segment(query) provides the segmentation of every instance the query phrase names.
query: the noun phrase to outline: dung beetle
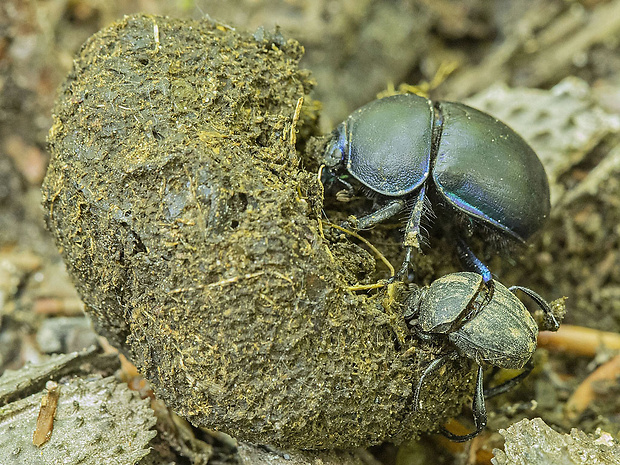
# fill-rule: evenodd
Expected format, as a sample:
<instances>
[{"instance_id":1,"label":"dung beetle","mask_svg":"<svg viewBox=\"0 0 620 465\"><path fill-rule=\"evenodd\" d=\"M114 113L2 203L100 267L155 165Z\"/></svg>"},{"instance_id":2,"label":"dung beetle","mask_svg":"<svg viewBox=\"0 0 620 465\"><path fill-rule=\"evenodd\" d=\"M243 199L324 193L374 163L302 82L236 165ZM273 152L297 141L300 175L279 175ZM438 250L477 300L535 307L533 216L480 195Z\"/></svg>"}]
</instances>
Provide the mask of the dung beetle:
<instances>
[{"instance_id":1,"label":"dung beetle","mask_svg":"<svg viewBox=\"0 0 620 465\"><path fill-rule=\"evenodd\" d=\"M414 408L418 410L420 403L420 394L423 383L432 371L436 370L448 360L463 357L473 360L478 366L472 409L476 430L466 435L456 435L444 429L440 432L451 440L461 442L469 440L479 434L486 425L487 420L485 397L490 397L506 391L525 377L531 370L531 359L536 347L539 328L524 304L513 293L519 289L533 299L545 314L541 329L556 331L560 325L548 303L533 290L519 286L507 287L496 281L492 292L479 273L461 272L446 275L434 281L430 286L417 289L407 297L404 318L409 328L419 339L434 342L443 340L448 348L444 354L431 362L420 377L413 396ZM497 368L520 369L527 365L526 370L508 381L487 391L483 390L483 367L493 366Z\"/></svg>"},{"instance_id":2,"label":"dung beetle","mask_svg":"<svg viewBox=\"0 0 620 465\"><path fill-rule=\"evenodd\" d=\"M378 210L355 220L351 226L357 229L365 229L410 209L403 242L407 255L397 275L401 277L407 274L413 248L420 249L420 226L427 196L434 197L433 205L448 213L451 223L462 225L456 245L467 269L480 273L486 282L492 282L490 270L471 252L465 236L472 233L472 227L479 226L523 243L541 227L550 210L549 184L543 165L531 147L516 133L506 125L490 115L460 103L439 101L434 103L419 95L405 94L391 96L373 101L355 111L334 130L325 150L322 180L326 187L340 181L351 196L354 188L346 180L349 175L360 183L366 191L378 201Z\"/></svg>"}]
</instances>

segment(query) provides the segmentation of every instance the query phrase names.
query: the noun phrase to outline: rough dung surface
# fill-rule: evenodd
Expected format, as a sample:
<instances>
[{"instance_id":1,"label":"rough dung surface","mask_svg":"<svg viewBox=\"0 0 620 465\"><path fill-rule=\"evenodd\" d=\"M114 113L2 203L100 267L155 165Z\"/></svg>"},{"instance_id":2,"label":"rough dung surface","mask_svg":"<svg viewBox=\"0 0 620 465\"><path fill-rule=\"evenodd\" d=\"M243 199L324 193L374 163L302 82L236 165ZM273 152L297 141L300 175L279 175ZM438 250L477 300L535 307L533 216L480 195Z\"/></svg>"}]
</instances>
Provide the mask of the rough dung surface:
<instances>
[{"instance_id":1,"label":"rough dung surface","mask_svg":"<svg viewBox=\"0 0 620 465\"><path fill-rule=\"evenodd\" d=\"M437 426L437 419L455 414L459 402L445 397L468 392L470 385L457 376L452 382L430 383L426 416L415 415L411 404L412 388L424 351L411 358L401 357L410 344L398 308L383 291L374 295L354 294L345 288L373 270L372 259L356 246L358 258L347 260L351 245L342 240L327 241L318 223L322 193L315 173L305 173L290 138L297 104L310 88L308 76L297 68L302 46L276 33L250 37L208 20L194 22L147 16L128 17L95 35L83 47L57 99L50 139L52 158L43 188L46 219L97 330L128 354L166 404L197 425L224 431L240 439L304 449L367 446L389 439L397 442ZM300 125L310 118L302 107ZM471 368L456 362L459 371Z\"/></svg>"}]
</instances>

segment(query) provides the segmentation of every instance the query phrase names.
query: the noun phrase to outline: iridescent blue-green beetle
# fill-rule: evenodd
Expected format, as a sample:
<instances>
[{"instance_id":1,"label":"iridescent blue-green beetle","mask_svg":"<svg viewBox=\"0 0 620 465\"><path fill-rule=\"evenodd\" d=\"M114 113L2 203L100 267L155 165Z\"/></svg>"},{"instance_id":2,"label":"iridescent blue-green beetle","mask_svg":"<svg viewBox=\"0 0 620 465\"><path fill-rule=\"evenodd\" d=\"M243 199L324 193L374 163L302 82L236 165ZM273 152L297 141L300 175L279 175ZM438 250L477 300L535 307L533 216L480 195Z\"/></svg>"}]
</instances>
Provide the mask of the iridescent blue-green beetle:
<instances>
[{"instance_id":1,"label":"iridescent blue-green beetle","mask_svg":"<svg viewBox=\"0 0 620 465\"><path fill-rule=\"evenodd\" d=\"M325 170L322 178L326 184L338 178L351 192L352 188L343 178L350 175L378 197L381 206L372 213L357 219L351 226L357 229L369 228L410 208L403 244L406 249L406 257L398 276L407 274L413 248L420 249L420 226L425 200L429 194L434 200L432 208L446 210L454 214L454 222L472 227L480 224L505 236L524 242L541 227L550 210L549 184L543 165L531 147L515 132L496 118L461 103L439 101L434 103L420 96L410 94L391 96L373 101L358 109L336 128L324 154ZM471 252L464 233L459 235L457 242L460 253L468 268L481 274L485 282L492 282L490 270Z\"/></svg>"}]
</instances>

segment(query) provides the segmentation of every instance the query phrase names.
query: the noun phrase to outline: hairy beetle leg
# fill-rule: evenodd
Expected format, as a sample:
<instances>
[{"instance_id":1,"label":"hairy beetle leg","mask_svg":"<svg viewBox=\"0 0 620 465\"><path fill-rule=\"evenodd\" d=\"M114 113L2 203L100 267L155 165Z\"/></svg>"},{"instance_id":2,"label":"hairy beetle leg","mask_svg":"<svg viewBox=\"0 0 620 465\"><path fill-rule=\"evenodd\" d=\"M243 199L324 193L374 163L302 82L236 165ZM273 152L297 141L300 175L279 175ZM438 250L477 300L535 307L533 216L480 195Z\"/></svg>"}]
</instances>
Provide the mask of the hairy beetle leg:
<instances>
[{"instance_id":1,"label":"hairy beetle leg","mask_svg":"<svg viewBox=\"0 0 620 465\"><path fill-rule=\"evenodd\" d=\"M412 247L405 247L405 258L399 269L394 276L390 277L387 282L390 284L397 281L405 281L405 279L408 275L409 270L411 261L412 253Z\"/></svg>"},{"instance_id":2,"label":"hairy beetle leg","mask_svg":"<svg viewBox=\"0 0 620 465\"><path fill-rule=\"evenodd\" d=\"M487 415L485 399L490 398L508 391L530 374L533 369L531 358L527 363L523 372L501 384L490 389L484 390L483 385L483 368L479 365L478 370L476 385L472 407L474 422L476 430L466 435L455 435L442 427L441 434L455 442L465 442L474 438L486 427L487 421Z\"/></svg>"},{"instance_id":3,"label":"hairy beetle leg","mask_svg":"<svg viewBox=\"0 0 620 465\"><path fill-rule=\"evenodd\" d=\"M406 203L402 198L392 200L374 212L357 219L355 226L356 229L360 230L369 228L400 213L406 207Z\"/></svg>"},{"instance_id":4,"label":"hairy beetle leg","mask_svg":"<svg viewBox=\"0 0 620 465\"><path fill-rule=\"evenodd\" d=\"M404 199L398 198L390 201L378 210L370 214L354 220L353 221L349 220L341 224L341 226L350 229L358 230L367 229L396 215L405 209L406 203ZM397 273L388 279L387 283L390 284L396 281L402 281L407 273L411 256L411 251L407 250L407 258Z\"/></svg>"},{"instance_id":5,"label":"hairy beetle leg","mask_svg":"<svg viewBox=\"0 0 620 465\"><path fill-rule=\"evenodd\" d=\"M422 216L426 197L426 186L422 185L416 197L406 225L403 244L406 252L405 258L399 270L394 278L399 280L404 281L408 274L411 263L412 253L414 248L421 252L421 232L420 232Z\"/></svg>"},{"instance_id":6,"label":"hairy beetle leg","mask_svg":"<svg viewBox=\"0 0 620 465\"><path fill-rule=\"evenodd\" d=\"M419 250L421 249L420 239L421 235L420 230L422 217L426 196L426 188L424 184L420 188L418 193L415 198L405 229L403 245L410 248L413 247Z\"/></svg>"}]
</instances>

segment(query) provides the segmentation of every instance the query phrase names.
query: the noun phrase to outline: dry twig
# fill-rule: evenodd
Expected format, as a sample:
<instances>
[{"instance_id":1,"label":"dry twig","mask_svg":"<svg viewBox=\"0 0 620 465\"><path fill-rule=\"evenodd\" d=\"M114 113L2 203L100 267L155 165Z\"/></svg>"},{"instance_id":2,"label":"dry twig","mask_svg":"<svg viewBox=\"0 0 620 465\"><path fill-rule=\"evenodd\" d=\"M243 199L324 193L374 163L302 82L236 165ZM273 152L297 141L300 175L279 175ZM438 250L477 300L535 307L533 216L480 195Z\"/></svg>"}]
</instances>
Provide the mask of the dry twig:
<instances>
[{"instance_id":1,"label":"dry twig","mask_svg":"<svg viewBox=\"0 0 620 465\"><path fill-rule=\"evenodd\" d=\"M560 352L583 356L594 356L602 346L608 349L615 350L620 350L620 334L611 332L607 332L585 327L562 324L557 332L545 331L541 332L538 337L538 347L542 347L555 352Z\"/></svg>"},{"instance_id":2,"label":"dry twig","mask_svg":"<svg viewBox=\"0 0 620 465\"><path fill-rule=\"evenodd\" d=\"M581 383L568 400L565 407L565 414L567 419L572 422L578 419L580 415L584 412L595 398L596 394L594 387L597 382L605 380L613 380L620 376L620 353L604 364L600 366L595 370Z\"/></svg>"}]
</instances>

